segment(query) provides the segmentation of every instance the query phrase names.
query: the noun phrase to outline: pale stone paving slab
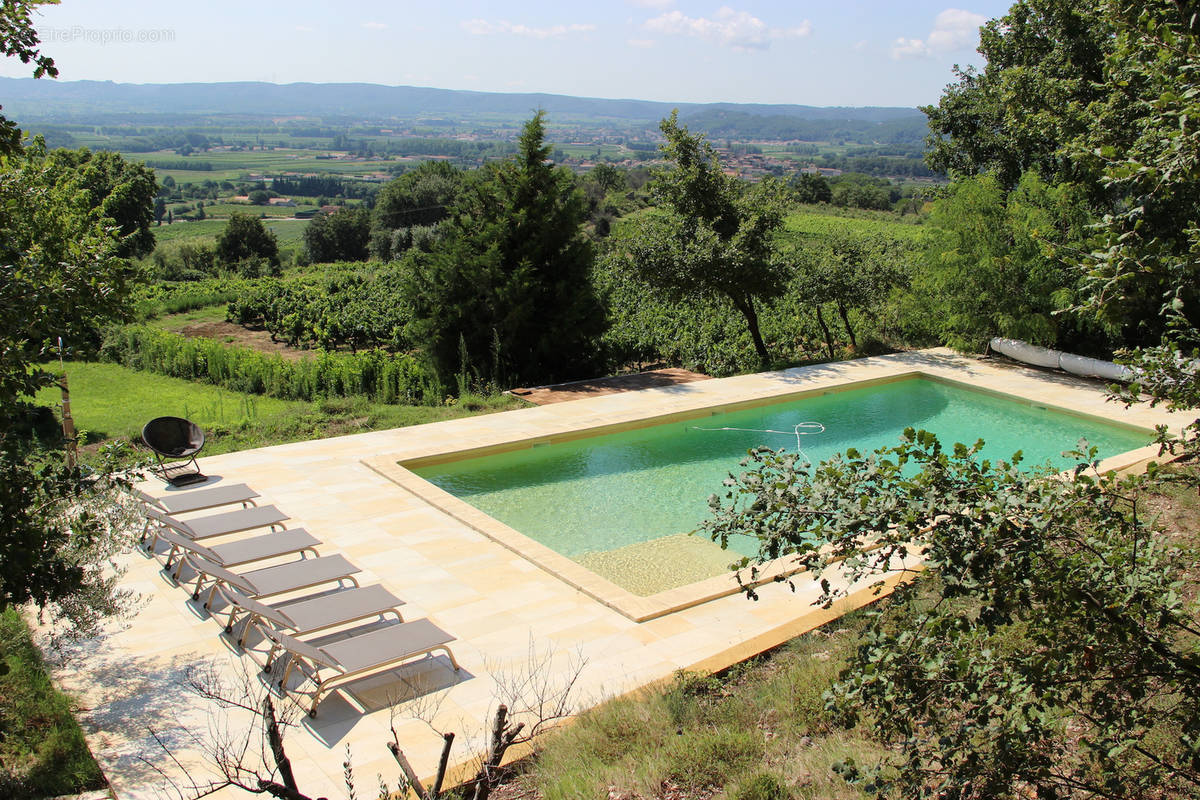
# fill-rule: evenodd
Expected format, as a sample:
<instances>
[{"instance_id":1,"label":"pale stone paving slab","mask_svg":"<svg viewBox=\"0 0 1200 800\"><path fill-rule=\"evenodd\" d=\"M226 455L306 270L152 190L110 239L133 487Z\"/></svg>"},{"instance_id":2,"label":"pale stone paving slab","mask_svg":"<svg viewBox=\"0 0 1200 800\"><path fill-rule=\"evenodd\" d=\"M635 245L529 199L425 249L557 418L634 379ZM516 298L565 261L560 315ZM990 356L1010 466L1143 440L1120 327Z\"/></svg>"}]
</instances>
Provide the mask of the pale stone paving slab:
<instances>
[{"instance_id":1,"label":"pale stone paving slab","mask_svg":"<svg viewBox=\"0 0 1200 800\"><path fill-rule=\"evenodd\" d=\"M579 680L579 697L587 704L667 678L677 669L700 663L713 670L775 645L830 616L810 606L814 586L799 575L796 594L783 585L764 586L756 603L734 593L638 623L571 583L593 574L579 567L565 581L362 463L391 463L437 453L519 445L521 440L572 437L585 428L638 426L641 420L733 404L756 403L806 390L834 390L848 382L890 379L915 372L1151 429L1158 422L1179 428L1187 417L1141 406L1129 410L1105 401L1097 384L1023 368L1007 367L934 350L663 387L414 427L284 445L202 459L201 467L217 484L245 482L292 517L288 527L306 527L323 542L322 554L342 553L363 569L363 584L375 579L404 600L405 619L427 616L460 639L453 646L464 671L456 676L445 661L424 661L349 688L369 709L364 714L337 693L322 703L318 719L303 719L286 743L303 790L312 795L344 796L341 766L350 745L361 795L372 793L378 772L390 779L399 772L384 746L391 736L392 717L386 702L405 693L403 677L433 681L424 699L401 700L395 721L402 745L420 772L433 772L442 739L424 723L405 716L439 698L434 721L440 730L458 731L454 760L464 760L480 747L496 691L495 671L515 671L528 660L530 647L555 651L553 679L563 679L575 653L589 659ZM168 739L179 761L198 777L207 773L198 743L211 734L212 704L182 692L178 684L188 666L211 662L227 679L255 666L231 651L216 623L198 611L185 590L169 584L153 560L131 553L125 583L148 597L131 626L85 644L85 654L55 676L63 687L81 699L83 724L95 754L120 799L157 797L162 775L176 771L148 733L151 726ZM228 715L234 737L249 723L245 716ZM1114 466L1137 465L1150 451L1112 461ZM662 594L684 598L684 590ZM864 591L856 603L873 599Z\"/></svg>"}]
</instances>

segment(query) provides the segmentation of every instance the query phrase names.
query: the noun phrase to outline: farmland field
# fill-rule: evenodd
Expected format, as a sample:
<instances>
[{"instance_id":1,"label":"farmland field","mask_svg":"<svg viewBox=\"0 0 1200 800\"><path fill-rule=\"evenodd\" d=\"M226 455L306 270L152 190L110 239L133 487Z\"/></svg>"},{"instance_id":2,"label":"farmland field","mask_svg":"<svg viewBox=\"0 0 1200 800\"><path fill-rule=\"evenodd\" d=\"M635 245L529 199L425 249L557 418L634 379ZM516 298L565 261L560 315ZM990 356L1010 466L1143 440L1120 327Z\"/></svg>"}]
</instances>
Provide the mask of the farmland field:
<instances>
[{"instance_id":1,"label":"farmland field","mask_svg":"<svg viewBox=\"0 0 1200 800\"><path fill-rule=\"evenodd\" d=\"M211 202L205 201L205 215L226 217L233 213L250 213L256 216L264 215L268 217L283 218L293 217L297 212L316 211L319 207L314 204L297 201L295 206L252 205L245 203Z\"/></svg>"},{"instance_id":2,"label":"farmland field","mask_svg":"<svg viewBox=\"0 0 1200 800\"><path fill-rule=\"evenodd\" d=\"M396 159L364 159L345 157L319 157L323 151L287 148L277 148L267 150L211 151L183 157L170 150L150 152L125 152L121 154L127 159L145 162L194 162L198 169L155 169L159 180L169 175L177 182L201 182L207 180L245 180L251 175L262 175L268 173L294 172L307 174L320 172L349 177L385 172L397 163Z\"/></svg>"},{"instance_id":3,"label":"farmland field","mask_svg":"<svg viewBox=\"0 0 1200 800\"><path fill-rule=\"evenodd\" d=\"M814 240L826 237L835 232L844 231L862 235L882 235L914 243L922 239L928 230L913 217L914 222L900 221L907 219L890 212L875 212L859 210L837 212L825 207L810 207L791 212L785 219L784 235L795 241Z\"/></svg>"},{"instance_id":4,"label":"farmland field","mask_svg":"<svg viewBox=\"0 0 1200 800\"><path fill-rule=\"evenodd\" d=\"M225 228L227 220L206 219L202 221L179 222L169 225L163 225L152 228L158 245L176 242L208 238L215 239ZM266 219L264 225L275 233L279 244L283 246L297 244L303 239L303 231L310 220L278 220Z\"/></svg>"}]
</instances>

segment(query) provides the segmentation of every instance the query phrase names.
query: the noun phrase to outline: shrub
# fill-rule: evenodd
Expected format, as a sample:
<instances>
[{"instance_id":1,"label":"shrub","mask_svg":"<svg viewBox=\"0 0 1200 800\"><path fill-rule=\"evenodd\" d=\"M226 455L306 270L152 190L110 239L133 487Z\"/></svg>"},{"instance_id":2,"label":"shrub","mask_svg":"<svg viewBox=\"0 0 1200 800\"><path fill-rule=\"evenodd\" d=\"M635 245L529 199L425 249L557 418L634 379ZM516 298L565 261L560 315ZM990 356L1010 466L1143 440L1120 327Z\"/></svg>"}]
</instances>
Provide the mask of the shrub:
<instances>
[{"instance_id":1,"label":"shrub","mask_svg":"<svg viewBox=\"0 0 1200 800\"><path fill-rule=\"evenodd\" d=\"M733 796L734 800L788 800L791 796L791 792L776 775L769 773L756 773L746 781L742 782Z\"/></svg>"},{"instance_id":2,"label":"shrub","mask_svg":"<svg viewBox=\"0 0 1200 800\"><path fill-rule=\"evenodd\" d=\"M227 319L238 324L260 323L276 339L294 346L314 346L331 350L346 347L352 350L382 348L395 351L407 346L402 331L409 317L408 309L402 298L399 270L392 266L375 273L339 270L339 265L331 265L323 273L292 280L262 280L250 287L229 304Z\"/></svg>"},{"instance_id":3,"label":"shrub","mask_svg":"<svg viewBox=\"0 0 1200 800\"><path fill-rule=\"evenodd\" d=\"M157 283L142 289L135 301L137 317L143 318L166 314L173 314L225 303L246 295L251 289L252 283L234 278L209 278L202 280L191 280L174 283Z\"/></svg>"},{"instance_id":4,"label":"shrub","mask_svg":"<svg viewBox=\"0 0 1200 800\"><path fill-rule=\"evenodd\" d=\"M669 746L668 763L666 778L684 787L697 789L723 786L740 772L760 760L765 749L761 734L756 731L736 731L728 729L693 731L674 738Z\"/></svg>"}]
</instances>

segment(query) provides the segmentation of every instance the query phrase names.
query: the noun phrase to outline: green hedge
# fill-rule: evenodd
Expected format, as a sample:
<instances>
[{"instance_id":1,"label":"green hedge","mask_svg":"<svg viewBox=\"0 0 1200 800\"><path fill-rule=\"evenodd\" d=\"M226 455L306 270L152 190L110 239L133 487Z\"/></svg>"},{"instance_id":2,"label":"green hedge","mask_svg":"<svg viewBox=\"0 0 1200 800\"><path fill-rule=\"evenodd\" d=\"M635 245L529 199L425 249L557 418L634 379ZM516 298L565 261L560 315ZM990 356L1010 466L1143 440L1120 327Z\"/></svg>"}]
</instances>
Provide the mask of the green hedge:
<instances>
[{"instance_id":1,"label":"green hedge","mask_svg":"<svg viewBox=\"0 0 1200 800\"><path fill-rule=\"evenodd\" d=\"M437 403L442 399L443 391L438 378L411 356L375 350L354 354L319 352L308 358L293 361L204 338L191 338L147 326L132 325L111 332L105 340L102 350L103 357L129 367L175 377L208 382L232 390L289 399L307 400L335 396L345 397L364 396L376 402L395 404Z\"/></svg>"}]
</instances>

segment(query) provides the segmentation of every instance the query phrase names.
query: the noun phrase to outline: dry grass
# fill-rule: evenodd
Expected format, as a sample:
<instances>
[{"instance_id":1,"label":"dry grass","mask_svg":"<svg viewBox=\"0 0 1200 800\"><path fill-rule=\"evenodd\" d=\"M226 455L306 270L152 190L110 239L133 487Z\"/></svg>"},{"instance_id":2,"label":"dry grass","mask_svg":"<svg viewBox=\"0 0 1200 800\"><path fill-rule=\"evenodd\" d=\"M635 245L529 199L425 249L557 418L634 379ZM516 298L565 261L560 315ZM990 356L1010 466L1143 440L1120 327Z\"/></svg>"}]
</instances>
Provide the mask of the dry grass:
<instances>
[{"instance_id":1,"label":"dry grass","mask_svg":"<svg viewBox=\"0 0 1200 800\"><path fill-rule=\"evenodd\" d=\"M746 800L779 800L783 798L856 798L862 796L834 773L832 765L847 758L869 760L880 752L861 732L839 730L825 717L823 693L857 639L861 618L852 614L830 628L813 632L759 657L715 676L678 675L670 686L638 696L620 698L588 711L543 742L536 757L522 765L522 770L500 793L506 800L644 799L699 800L726 796Z\"/></svg>"},{"instance_id":2,"label":"dry grass","mask_svg":"<svg viewBox=\"0 0 1200 800\"><path fill-rule=\"evenodd\" d=\"M845 731L825 714L823 695L858 642L864 616L857 612L750 661L715 676L679 675L671 686L636 697L619 698L581 714L573 723L543 741L536 756L519 765L514 776L498 793L499 800L707 800L727 797L736 800L783 800L787 798L857 798L865 795L839 778L832 766L849 758L868 764L886 755L865 726ZM1157 483L1144 496L1148 508L1159 516L1161 530L1187 549L1200 545L1200 495L1192 482L1167 480ZM1195 476L1200 464L1169 466L1165 474Z\"/></svg>"}]
</instances>

